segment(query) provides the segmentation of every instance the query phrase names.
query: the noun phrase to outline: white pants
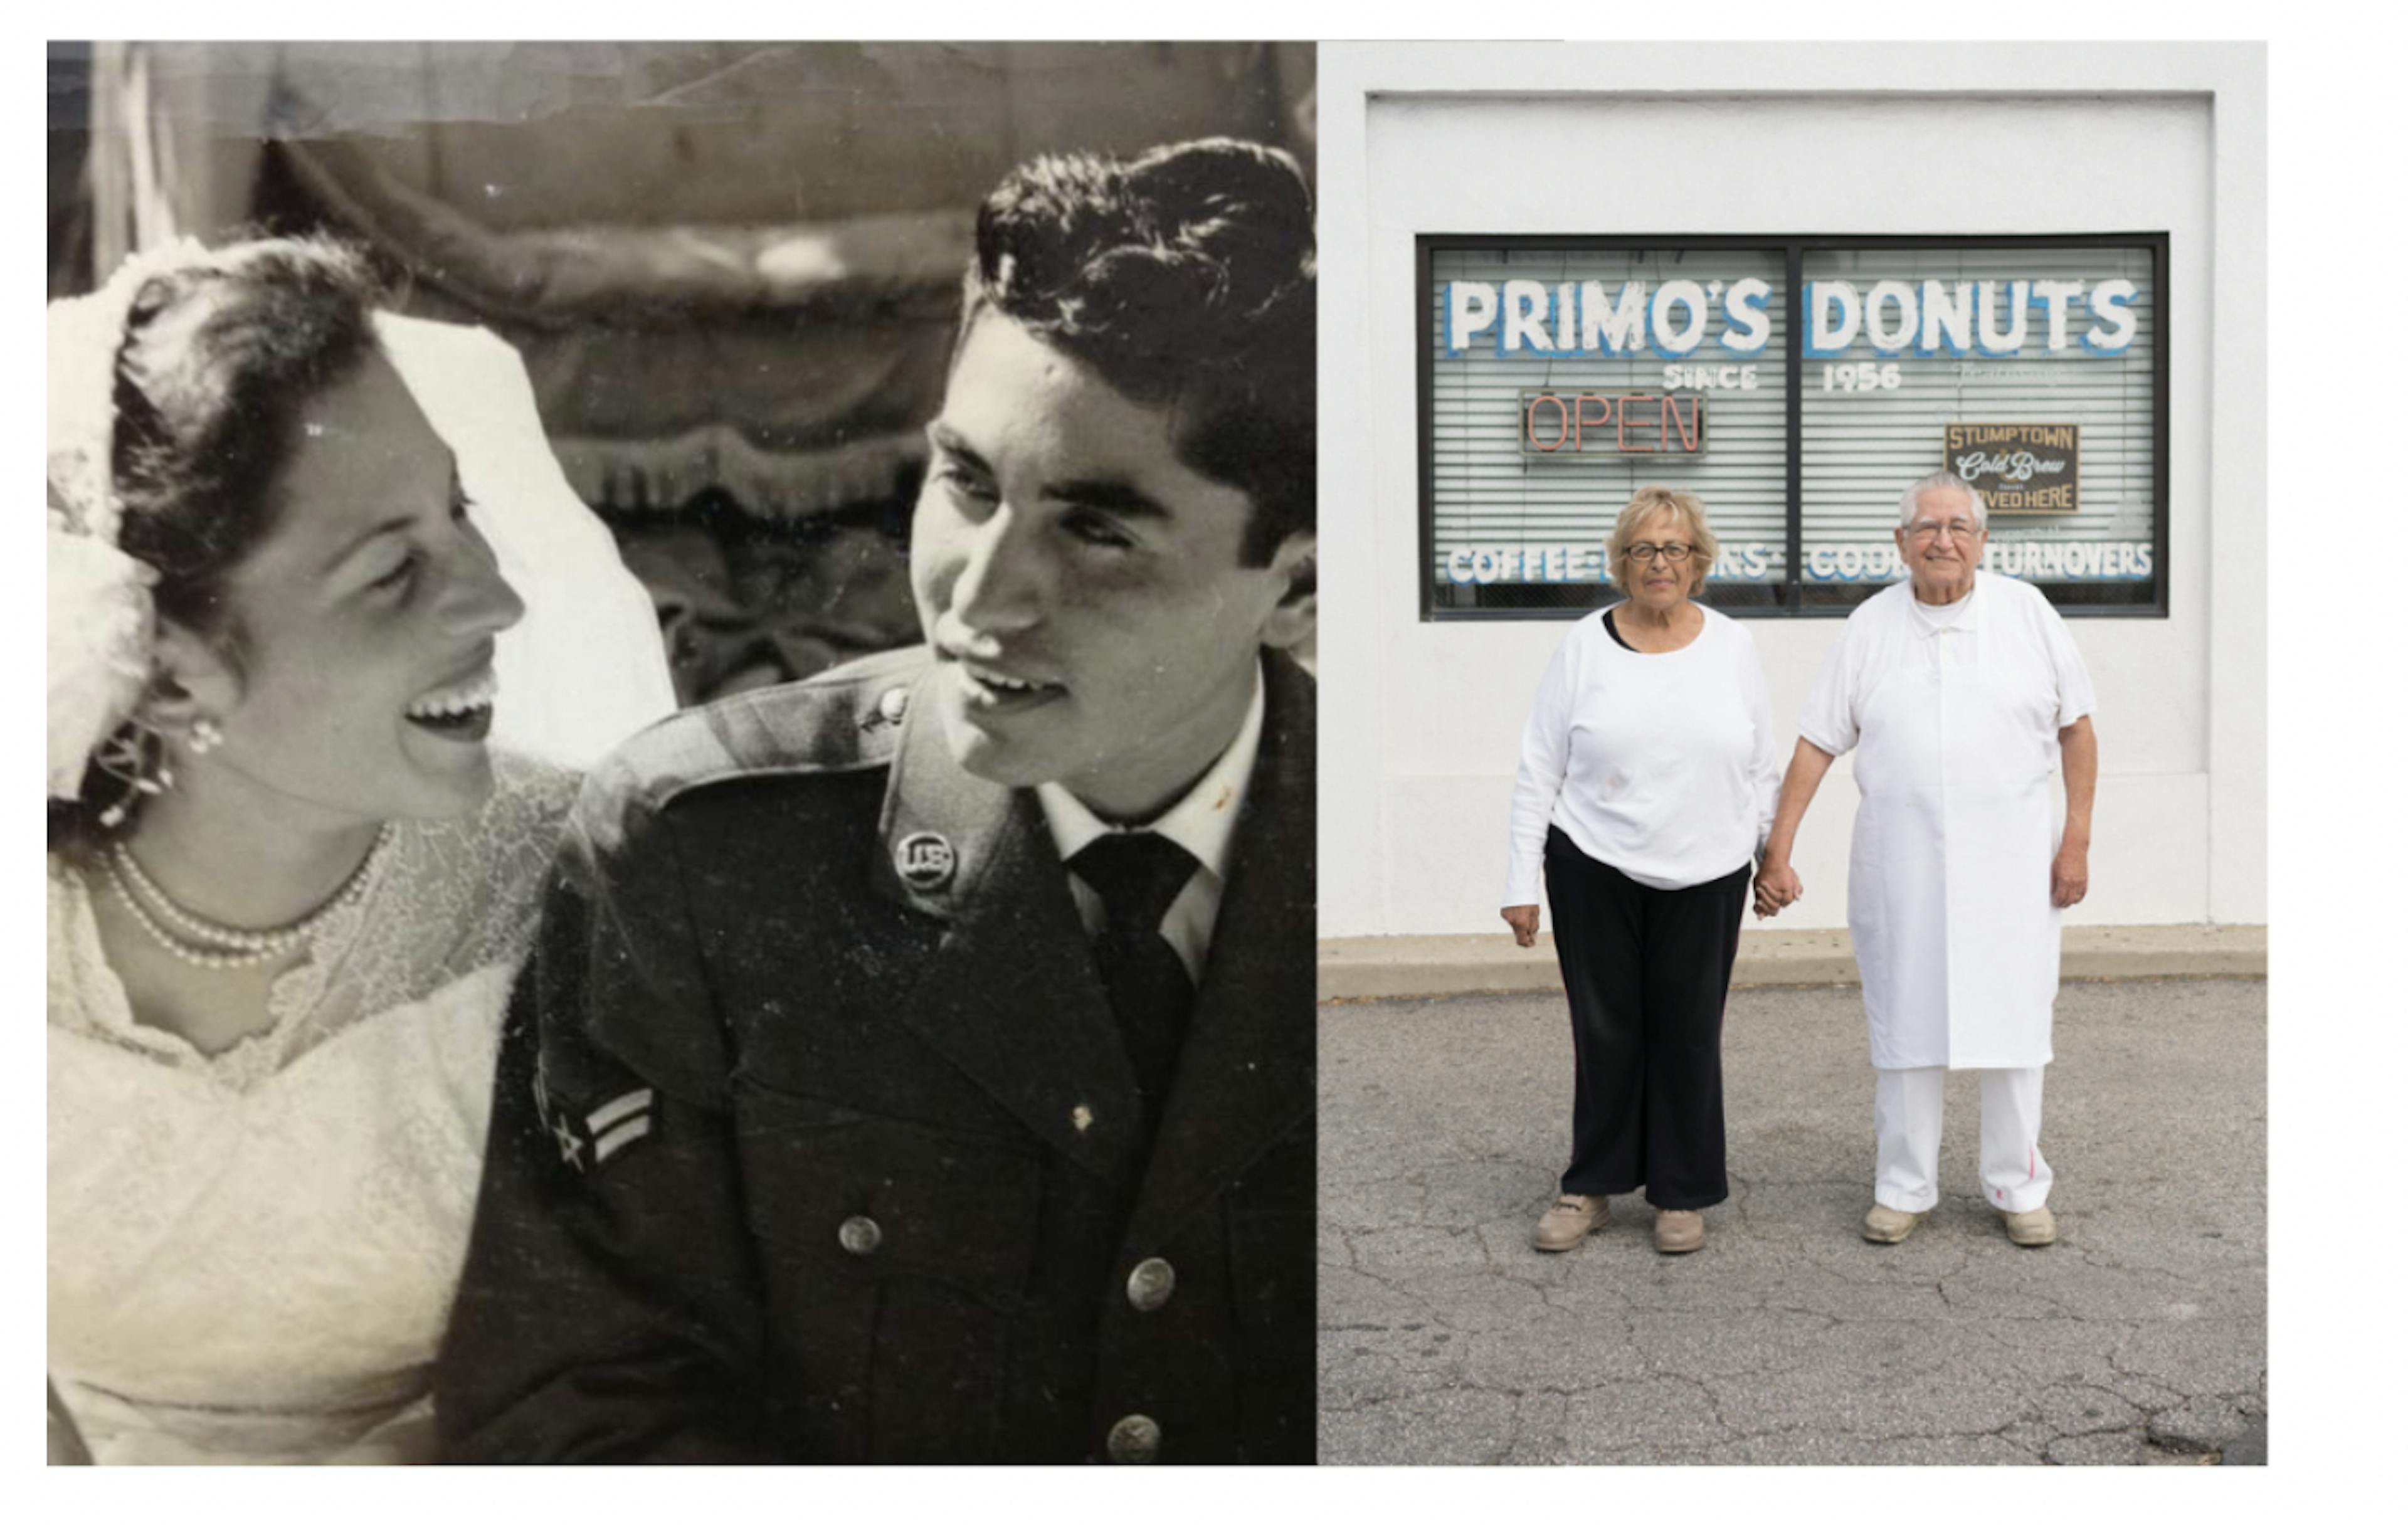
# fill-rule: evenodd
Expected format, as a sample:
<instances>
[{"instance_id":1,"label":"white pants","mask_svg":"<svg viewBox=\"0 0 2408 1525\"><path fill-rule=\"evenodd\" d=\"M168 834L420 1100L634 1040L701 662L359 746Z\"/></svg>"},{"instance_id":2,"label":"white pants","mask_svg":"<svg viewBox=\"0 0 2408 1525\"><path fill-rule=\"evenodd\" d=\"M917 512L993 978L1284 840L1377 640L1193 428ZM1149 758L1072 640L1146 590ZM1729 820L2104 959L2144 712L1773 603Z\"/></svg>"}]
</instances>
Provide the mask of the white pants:
<instances>
[{"instance_id":1,"label":"white pants","mask_svg":"<svg viewBox=\"0 0 2408 1525\"><path fill-rule=\"evenodd\" d=\"M1877 1142L1875 1201L1899 1212L1919 1213L1932 1209L1940 1196L1937 1176L1946 1069L1877 1069L1873 1114ZM2037 1146L2041 1118L2043 1068L1981 1070L1980 1176L1983 1198L2000 1212L2024 1212L2044 1204L2054 1175Z\"/></svg>"}]
</instances>

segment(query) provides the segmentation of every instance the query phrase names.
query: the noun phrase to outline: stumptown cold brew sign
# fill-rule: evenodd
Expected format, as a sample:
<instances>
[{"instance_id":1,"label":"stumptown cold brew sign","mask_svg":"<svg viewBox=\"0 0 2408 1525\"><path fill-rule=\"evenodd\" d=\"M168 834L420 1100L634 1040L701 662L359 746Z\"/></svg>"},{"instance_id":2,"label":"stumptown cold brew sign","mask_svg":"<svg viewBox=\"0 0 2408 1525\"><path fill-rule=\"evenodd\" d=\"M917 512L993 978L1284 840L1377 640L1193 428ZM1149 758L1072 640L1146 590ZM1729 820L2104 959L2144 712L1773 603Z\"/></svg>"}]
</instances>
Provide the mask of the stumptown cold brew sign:
<instances>
[{"instance_id":1,"label":"stumptown cold brew sign","mask_svg":"<svg viewBox=\"0 0 2408 1525\"><path fill-rule=\"evenodd\" d=\"M2079 425L2061 424L1949 424L1944 430L1943 465L1980 490L1991 513L2071 513L2079 509Z\"/></svg>"}]
</instances>

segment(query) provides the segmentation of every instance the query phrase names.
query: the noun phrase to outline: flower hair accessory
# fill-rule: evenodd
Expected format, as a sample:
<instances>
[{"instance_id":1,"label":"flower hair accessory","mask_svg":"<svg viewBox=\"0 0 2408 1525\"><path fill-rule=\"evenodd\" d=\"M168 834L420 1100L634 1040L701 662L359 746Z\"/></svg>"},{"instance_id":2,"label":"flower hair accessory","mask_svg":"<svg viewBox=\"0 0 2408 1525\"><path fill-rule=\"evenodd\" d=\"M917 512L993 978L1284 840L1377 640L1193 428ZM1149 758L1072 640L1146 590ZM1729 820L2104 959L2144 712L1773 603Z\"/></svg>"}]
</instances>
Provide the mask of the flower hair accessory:
<instances>
[{"instance_id":1,"label":"flower hair accessory","mask_svg":"<svg viewBox=\"0 0 2408 1525\"><path fill-rule=\"evenodd\" d=\"M115 366L131 302L151 276L206 262L208 250L188 237L127 259L103 288L91 295L50 303L47 314L48 796L75 798L90 757L132 715L150 669L155 570L119 549L122 514L109 473Z\"/></svg>"}]
</instances>

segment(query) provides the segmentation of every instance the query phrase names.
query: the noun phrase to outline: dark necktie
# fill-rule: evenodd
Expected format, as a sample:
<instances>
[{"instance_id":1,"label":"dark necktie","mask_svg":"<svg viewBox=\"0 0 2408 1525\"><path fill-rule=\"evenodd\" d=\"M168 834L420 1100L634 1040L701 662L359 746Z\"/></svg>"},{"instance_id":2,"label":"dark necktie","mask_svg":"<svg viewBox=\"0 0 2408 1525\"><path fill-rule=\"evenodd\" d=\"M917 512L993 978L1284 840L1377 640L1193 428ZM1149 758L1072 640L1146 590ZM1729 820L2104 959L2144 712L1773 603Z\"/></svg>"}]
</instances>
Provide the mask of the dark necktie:
<instances>
[{"instance_id":1,"label":"dark necktie","mask_svg":"<svg viewBox=\"0 0 2408 1525\"><path fill-rule=\"evenodd\" d=\"M1182 961L1160 931L1165 915L1198 866L1197 859L1177 843L1154 832L1107 833L1073 856L1068 867L1099 894L1107 916L1104 929L1094 942L1098 970L1152 1122L1157 1121L1174 1074L1195 998L1195 987Z\"/></svg>"}]
</instances>

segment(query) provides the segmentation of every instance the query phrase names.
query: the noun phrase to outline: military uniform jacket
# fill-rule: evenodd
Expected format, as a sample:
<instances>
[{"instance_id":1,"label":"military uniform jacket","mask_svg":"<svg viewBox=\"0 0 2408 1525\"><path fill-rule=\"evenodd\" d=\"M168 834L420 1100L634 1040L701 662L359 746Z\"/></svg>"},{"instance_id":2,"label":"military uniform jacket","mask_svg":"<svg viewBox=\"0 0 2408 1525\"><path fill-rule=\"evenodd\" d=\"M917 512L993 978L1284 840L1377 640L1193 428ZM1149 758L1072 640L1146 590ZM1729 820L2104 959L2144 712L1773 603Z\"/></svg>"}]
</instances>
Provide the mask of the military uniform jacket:
<instances>
[{"instance_id":1,"label":"military uniform jacket","mask_svg":"<svg viewBox=\"0 0 2408 1525\"><path fill-rule=\"evenodd\" d=\"M675 716L637 738L586 781L505 1035L476 1228L437 1384L445 1454L467 1461L609 1460L1310 1462L1313 1454L1313 683L1283 655L1267 656L1265 727L1178 1075L1149 1145L1136 1086L1059 859L1035 795L973 778L953 762L933 707L913 700L937 671L917 648Z\"/></svg>"}]
</instances>

